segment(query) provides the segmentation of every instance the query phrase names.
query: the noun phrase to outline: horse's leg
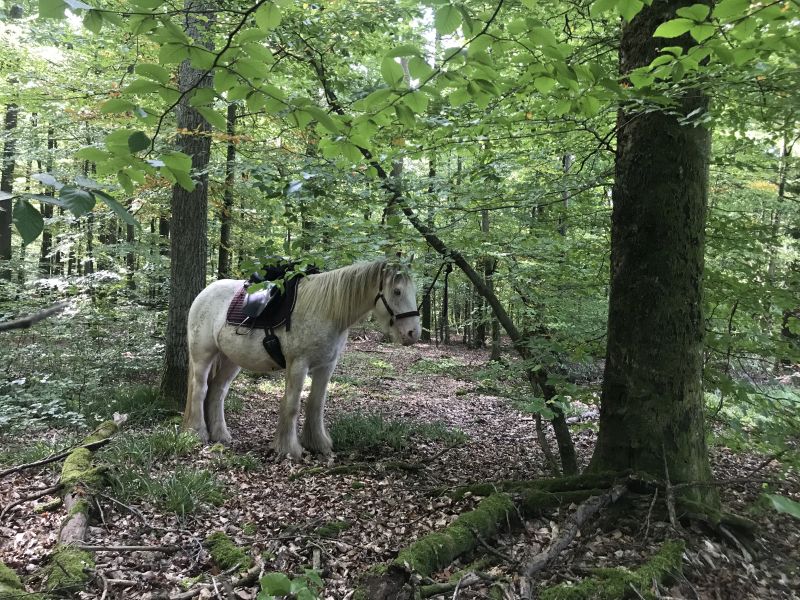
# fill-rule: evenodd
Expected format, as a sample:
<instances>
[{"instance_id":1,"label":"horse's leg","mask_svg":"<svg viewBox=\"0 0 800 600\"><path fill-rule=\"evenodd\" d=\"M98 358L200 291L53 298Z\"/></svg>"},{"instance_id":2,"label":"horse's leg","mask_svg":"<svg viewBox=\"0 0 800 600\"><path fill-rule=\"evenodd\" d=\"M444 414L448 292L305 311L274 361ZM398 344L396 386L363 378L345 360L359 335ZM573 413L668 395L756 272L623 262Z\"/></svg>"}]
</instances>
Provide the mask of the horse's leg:
<instances>
[{"instance_id":1,"label":"horse's leg","mask_svg":"<svg viewBox=\"0 0 800 600\"><path fill-rule=\"evenodd\" d=\"M190 352L190 372L188 382L187 400L183 420L183 429L195 431L200 439L205 444L208 440L208 431L206 425L204 411L204 403L207 391L209 374L217 357L216 355L204 356L200 358Z\"/></svg>"},{"instance_id":2,"label":"horse's leg","mask_svg":"<svg viewBox=\"0 0 800 600\"><path fill-rule=\"evenodd\" d=\"M231 436L225 422L224 407L224 401L227 395L230 385L240 371L240 367L225 356L220 354L212 376L209 383L205 406L206 419L210 440L230 444Z\"/></svg>"},{"instance_id":3,"label":"horse's leg","mask_svg":"<svg viewBox=\"0 0 800 600\"><path fill-rule=\"evenodd\" d=\"M310 392L306 402L305 420L301 436L301 442L304 448L316 453L326 455L330 454L332 450L332 441L325 429L324 422L324 410L327 393L327 389L335 364L330 364L313 369L311 373L312 381Z\"/></svg>"},{"instance_id":4,"label":"horse's leg","mask_svg":"<svg viewBox=\"0 0 800 600\"><path fill-rule=\"evenodd\" d=\"M296 360L287 365L284 397L281 402L279 418L275 437L272 446L279 455L287 455L296 460L300 458L302 453L302 448L297 438L297 421L300 404L300 398L304 381L309 367L304 361Z\"/></svg>"}]
</instances>

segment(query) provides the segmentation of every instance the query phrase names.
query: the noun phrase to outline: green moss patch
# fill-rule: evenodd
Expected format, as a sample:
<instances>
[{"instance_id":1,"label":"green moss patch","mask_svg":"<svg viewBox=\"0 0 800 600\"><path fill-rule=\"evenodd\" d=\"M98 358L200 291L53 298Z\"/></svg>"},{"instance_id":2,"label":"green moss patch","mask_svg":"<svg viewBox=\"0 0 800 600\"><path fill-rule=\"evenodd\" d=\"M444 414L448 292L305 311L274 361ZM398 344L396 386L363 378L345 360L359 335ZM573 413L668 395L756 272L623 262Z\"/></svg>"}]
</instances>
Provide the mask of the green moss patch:
<instances>
[{"instance_id":1,"label":"green moss patch","mask_svg":"<svg viewBox=\"0 0 800 600\"><path fill-rule=\"evenodd\" d=\"M238 570L248 570L253 564L253 559L245 550L237 546L233 542L227 535L222 532L214 532L206 538L205 543L206 548L209 552L213 561L223 570L231 569L238 566Z\"/></svg>"},{"instance_id":2,"label":"green moss patch","mask_svg":"<svg viewBox=\"0 0 800 600\"><path fill-rule=\"evenodd\" d=\"M331 521L319 527L316 531L317 535L328 538L333 538L338 536L338 535L352 526L350 522L342 520L334 520L336 521Z\"/></svg>"},{"instance_id":3,"label":"green moss patch","mask_svg":"<svg viewBox=\"0 0 800 600\"><path fill-rule=\"evenodd\" d=\"M542 591L538 597L542 600L617 600L623 598L638 598L655 599L656 597L652 589L654 581L662 583L672 580L681 573L684 544L683 540L668 540L648 562L633 571L623 568L594 569L594 577L587 579L576 585L568 584L561 584Z\"/></svg>"},{"instance_id":4,"label":"green moss patch","mask_svg":"<svg viewBox=\"0 0 800 600\"><path fill-rule=\"evenodd\" d=\"M56 548L51 557L45 573L45 585L48 591L58 594L68 595L72 592L82 588L89 575L84 570L94 568L95 564L93 557L90 553L68 545L61 545Z\"/></svg>"},{"instance_id":5,"label":"green moss patch","mask_svg":"<svg viewBox=\"0 0 800 600\"><path fill-rule=\"evenodd\" d=\"M474 510L461 515L443 531L427 535L399 553L393 564L400 567L410 569L424 576L428 576L449 564L458 556L474 548L477 542L477 536L488 538L494 536L502 525L510 521L516 514L512 498L505 494L495 494L483 499Z\"/></svg>"},{"instance_id":6,"label":"green moss patch","mask_svg":"<svg viewBox=\"0 0 800 600\"><path fill-rule=\"evenodd\" d=\"M33 594L26 591L20 579L14 571L0 561L0 599L5 600L41 600L41 595L37 594Z\"/></svg>"}]
</instances>

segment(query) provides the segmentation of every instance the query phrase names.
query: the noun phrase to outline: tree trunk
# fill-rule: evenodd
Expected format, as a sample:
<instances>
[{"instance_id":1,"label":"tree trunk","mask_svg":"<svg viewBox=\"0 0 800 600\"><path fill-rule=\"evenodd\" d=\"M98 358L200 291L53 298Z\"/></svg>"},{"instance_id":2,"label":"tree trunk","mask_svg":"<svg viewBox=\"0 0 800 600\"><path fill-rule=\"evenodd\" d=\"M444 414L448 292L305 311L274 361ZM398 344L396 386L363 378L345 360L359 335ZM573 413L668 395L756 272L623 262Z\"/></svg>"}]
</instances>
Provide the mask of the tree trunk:
<instances>
[{"instance_id":1,"label":"tree trunk","mask_svg":"<svg viewBox=\"0 0 800 600\"><path fill-rule=\"evenodd\" d=\"M4 122L4 134L5 140L0 171L0 192L12 193L14 173L16 158L16 145L15 130L17 126L19 108L15 103L8 103L6 107ZM8 261L13 257L12 242L12 199L0 199L0 261ZM10 280L12 271L4 266L0 270L0 278Z\"/></svg>"},{"instance_id":2,"label":"tree trunk","mask_svg":"<svg viewBox=\"0 0 800 600\"><path fill-rule=\"evenodd\" d=\"M52 257L50 256L52 249L52 233L46 221L42 234L42 240L40 250L40 272L44 275L50 275L52 271ZM47 155L45 163L45 171L51 173L53 168L56 143L53 125L49 125L47 133ZM43 202L41 205L41 212L45 221L53 217L53 205ZM54 192L49 188L45 191L45 195L53 196Z\"/></svg>"},{"instance_id":3,"label":"tree trunk","mask_svg":"<svg viewBox=\"0 0 800 600\"><path fill-rule=\"evenodd\" d=\"M440 326L441 328L441 333L440 337L444 345L450 345L449 309L449 275L452 271L452 265L448 264L446 268L442 301L442 314Z\"/></svg>"},{"instance_id":4,"label":"tree trunk","mask_svg":"<svg viewBox=\"0 0 800 600\"><path fill-rule=\"evenodd\" d=\"M168 318L165 339L165 362L161 385L161 394L176 407L183 406L187 394L188 372L187 323L188 312L194 297L206 286L208 187L208 166L210 154L209 124L184 96L177 108L177 128L181 133L177 137L177 149L192 157L192 167L196 185L192 191L187 191L177 184L173 187L171 202L170 245L170 285ZM210 8L203 1L185 0L187 35L211 50L209 30L214 19L207 12L201 20L192 10ZM178 76L179 87L182 92L194 88L210 88L212 82L211 77L196 69L186 60L180 66Z\"/></svg>"},{"instance_id":5,"label":"tree trunk","mask_svg":"<svg viewBox=\"0 0 800 600\"><path fill-rule=\"evenodd\" d=\"M706 215L710 132L702 126L680 125L679 116L707 108L708 99L700 90L686 89L678 107L670 112L619 112L611 238L611 282L606 363L602 389L599 436L590 467L595 470L637 469L674 482L701 482L711 480L703 417L702 362L704 322L703 309L704 227ZM651 36L658 25L675 17L675 10L693 1L658 2L646 7L623 29L620 50L621 73L625 74L651 62L664 42ZM718 503L716 492L710 487L687 488L694 499ZM687 34L678 40L687 48L692 42Z\"/></svg>"},{"instance_id":6,"label":"tree trunk","mask_svg":"<svg viewBox=\"0 0 800 600\"><path fill-rule=\"evenodd\" d=\"M218 260L218 275L219 279L231 277L231 251L230 253L232 211L234 200L234 191L236 148L233 137L235 134L237 111L235 103L230 103L227 108L227 133L228 137L227 144L225 178L225 187L223 195L223 204L220 214L220 238Z\"/></svg>"}]
</instances>

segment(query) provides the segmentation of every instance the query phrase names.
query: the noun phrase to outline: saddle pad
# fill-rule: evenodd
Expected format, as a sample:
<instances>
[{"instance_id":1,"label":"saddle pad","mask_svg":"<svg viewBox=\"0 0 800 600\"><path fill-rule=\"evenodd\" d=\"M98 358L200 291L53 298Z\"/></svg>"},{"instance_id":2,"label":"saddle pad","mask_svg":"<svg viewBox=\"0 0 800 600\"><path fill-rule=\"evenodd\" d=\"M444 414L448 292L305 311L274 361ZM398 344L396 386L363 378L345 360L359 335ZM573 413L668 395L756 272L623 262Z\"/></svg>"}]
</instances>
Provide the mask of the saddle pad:
<instances>
[{"instance_id":1,"label":"saddle pad","mask_svg":"<svg viewBox=\"0 0 800 600\"><path fill-rule=\"evenodd\" d=\"M248 282L243 282L243 286L236 292L228 308L226 319L228 324L237 326L242 325L249 328L270 329L285 325L288 332L290 328L291 314L295 306L297 297L296 292L300 276L285 282L284 291L280 293L279 299L274 305L271 301L269 308L255 319L247 317L243 311L244 301Z\"/></svg>"}]
</instances>

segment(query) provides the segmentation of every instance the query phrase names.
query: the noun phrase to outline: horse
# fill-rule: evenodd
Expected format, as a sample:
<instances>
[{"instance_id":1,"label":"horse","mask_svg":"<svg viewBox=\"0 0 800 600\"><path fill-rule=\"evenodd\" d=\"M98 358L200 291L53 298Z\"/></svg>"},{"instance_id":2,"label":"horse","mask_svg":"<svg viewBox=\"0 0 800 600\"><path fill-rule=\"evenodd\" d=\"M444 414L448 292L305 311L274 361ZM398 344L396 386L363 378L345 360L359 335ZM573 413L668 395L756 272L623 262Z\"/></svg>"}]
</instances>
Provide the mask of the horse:
<instances>
[{"instance_id":1,"label":"horse","mask_svg":"<svg viewBox=\"0 0 800 600\"><path fill-rule=\"evenodd\" d=\"M394 342L406 346L418 342L421 332L415 283L407 271L384 260L378 260L302 277L298 283L296 302L291 318L291 326L274 329L285 358L285 392L281 402L276 435L270 446L280 455L299 460L303 448L317 454L328 455L332 452L332 441L325 428L323 416L329 381L346 344L349 328L367 316L370 311ZM259 373L273 372L282 369L265 350L261 337L253 328L242 334L242 328L227 323L227 310L234 296L247 282L223 278L208 285L193 301L188 316L189 375L187 401L183 419L183 428L195 432L204 444L213 441L228 444L232 439L225 420L224 401L232 382L242 368ZM301 393L305 378L310 373L312 379L302 432L298 441L297 428Z\"/></svg>"}]
</instances>

